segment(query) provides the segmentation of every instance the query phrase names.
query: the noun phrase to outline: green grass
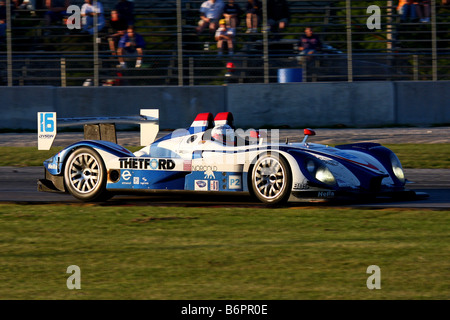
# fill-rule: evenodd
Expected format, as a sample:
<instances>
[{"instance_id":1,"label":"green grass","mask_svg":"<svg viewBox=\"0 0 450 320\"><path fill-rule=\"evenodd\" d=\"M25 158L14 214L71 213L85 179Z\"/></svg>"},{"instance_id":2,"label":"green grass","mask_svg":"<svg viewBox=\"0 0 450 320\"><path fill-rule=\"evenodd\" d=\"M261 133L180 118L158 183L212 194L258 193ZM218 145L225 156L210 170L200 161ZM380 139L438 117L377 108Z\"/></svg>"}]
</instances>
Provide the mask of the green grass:
<instances>
[{"instance_id":1,"label":"green grass","mask_svg":"<svg viewBox=\"0 0 450 320\"><path fill-rule=\"evenodd\" d=\"M395 152L402 164L403 168L426 168L435 169L439 168L444 169L450 169L450 144L390 144L385 146Z\"/></svg>"},{"instance_id":2,"label":"green grass","mask_svg":"<svg viewBox=\"0 0 450 320\"><path fill-rule=\"evenodd\" d=\"M62 147L54 147L49 150L39 150L35 147L0 147L0 166L16 166L20 167L29 166L43 166L43 161L51 157L56 153L62 149Z\"/></svg>"},{"instance_id":3,"label":"green grass","mask_svg":"<svg viewBox=\"0 0 450 320\"><path fill-rule=\"evenodd\" d=\"M450 211L391 209L377 210L301 207L273 209L236 208L133 207L76 205L69 206L54 205L0 205L0 299L253 299L288 300L313 299L448 299L450 284L448 275L450 271L449 240ZM70 290L66 287L67 269L72 264L81 268L81 290ZM381 268L381 290L369 290L365 284L369 275L366 271L371 264Z\"/></svg>"},{"instance_id":4,"label":"green grass","mask_svg":"<svg viewBox=\"0 0 450 320\"><path fill-rule=\"evenodd\" d=\"M386 146L395 152L401 161L404 168L441 168L450 169L450 144L391 144ZM49 151L39 151L33 147L0 147L0 166L41 166L44 160L50 157L63 148L53 148ZM130 151L134 152L141 147L128 147Z\"/></svg>"}]
</instances>

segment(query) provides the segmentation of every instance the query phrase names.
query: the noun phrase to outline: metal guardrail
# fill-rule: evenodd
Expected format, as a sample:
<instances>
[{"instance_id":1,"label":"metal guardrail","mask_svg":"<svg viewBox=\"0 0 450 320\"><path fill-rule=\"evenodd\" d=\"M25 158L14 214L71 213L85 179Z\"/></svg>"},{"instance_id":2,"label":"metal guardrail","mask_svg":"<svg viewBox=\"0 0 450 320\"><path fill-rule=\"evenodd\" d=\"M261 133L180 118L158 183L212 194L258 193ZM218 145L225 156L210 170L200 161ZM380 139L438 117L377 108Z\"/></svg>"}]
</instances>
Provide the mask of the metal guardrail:
<instances>
[{"instance_id":1,"label":"metal guardrail","mask_svg":"<svg viewBox=\"0 0 450 320\"><path fill-rule=\"evenodd\" d=\"M169 17L157 21L148 15L152 6L139 9L140 18L138 28L147 39L148 47L144 56L144 66L139 69L133 68L134 62L130 61L128 69L117 69L117 56L110 55L103 39L85 36L82 41L76 41L67 30L54 36L55 42L41 38L43 27L35 28L35 41L39 42L39 54L18 50L20 46L14 43L14 29L7 29L6 54L0 55L0 85L33 85L78 86L92 78L92 84L103 85L210 85L234 82L239 83L264 83L277 82L279 69L292 68L299 69L304 82L324 81L405 80L450 80L448 36L450 16L441 15L435 10L440 7L435 0L431 0L431 24L399 23L393 1L389 1L382 7L381 30L369 30L365 24L369 14L365 10L373 1L350 0L342 1L288 1L293 7L289 28L282 34L282 40L274 40L265 27L268 18L263 14L261 33L254 35L244 34L244 28L238 29L236 40L236 54L232 56L218 56L214 40L206 33L200 36L195 35L194 25L198 19L195 14L203 0L188 1L173 0L164 2L164 8L157 7ZM295 48L297 39L304 27L309 25L314 26L324 42L338 49L325 51L307 60L301 60ZM55 49L58 45L65 46L65 50L48 51L48 47ZM228 61L234 64L234 68L226 68Z\"/></svg>"}]
</instances>

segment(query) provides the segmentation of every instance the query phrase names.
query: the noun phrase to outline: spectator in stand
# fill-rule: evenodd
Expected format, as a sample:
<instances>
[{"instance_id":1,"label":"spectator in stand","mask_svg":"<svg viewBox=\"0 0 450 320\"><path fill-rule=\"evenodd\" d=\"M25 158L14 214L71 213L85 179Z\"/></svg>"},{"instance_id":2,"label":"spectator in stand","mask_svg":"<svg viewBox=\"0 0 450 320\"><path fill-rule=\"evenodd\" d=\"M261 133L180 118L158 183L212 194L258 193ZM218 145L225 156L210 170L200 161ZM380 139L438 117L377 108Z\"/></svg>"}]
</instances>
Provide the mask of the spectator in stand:
<instances>
[{"instance_id":1,"label":"spectator in stand","mask_svg":"<svg viewBox=\"0 0 450 320\"><path fill-rule=\"evenodd\" d=\"M0 0L0 44L2 44L6 42L6 16L7 11L6 8L6 4L5 0ZM14 5L15 4L11 3L10 11L11 13L11 17L13 17L14 9Z\"/></svg>"},{"instance_id":2,"label":"spectator in stand","mask_svg":"<svg viewBox=\"0 0 450 320\"><path fill-rule=\"evenodd\" d=\"M36 16L40 15L40 12L36 11L44 8L45 4L44 5L45 0L23 0L23 1L18 8L22 9L29 10L31 14L31 16Z\"/></svg>"},{"instance_id":3,"label":"spectator in stand","mask_svg":"<svg viewBox=\"0 0 450 320\"><path fill-rule=\"evenodd\" d=\"M31 10L35 10L36 8L36 0L23 0L23 1L18 8L23 9Z\"/></svg>"},{"instance_id":4,"label":"spectator in stand","mask_svg":"<svg viewBox=\"0 0 450 320\"><path fill-rule=\"evenodd\" d=\"M240 22L240 16L242 13L242 11L239 5L233 0L229 0L224 9L223 15L226 21L228 29L229 28L236 29Z\"/></svg>"},{"instance_id":5,"label":"spectator in stand","mask_svg":"<svg viewBox=\"0 0 450 320\"><path fill-rule=\"evenodd\" d=\"M143 49L145 48L145 41L143 37L139 34L134 31L134 27L129 26L126 33L120 40L118 46L119 62L121 63L117 66L121 68L126 68L126 63L124 57L126 55L136 56L136 63L135 68L141 68L142 64Z\"/></svg>"},{"instance_id":6,"label":"spectator in stand","mask_svg":"<svg viewBox=\"0 0 450 320\"><path fill-rule=\"evenodd\" d=\"M6 20L6 4L5 0L0 0L0 19L7 21ZM14 8L11 2L11 16L13 13Z\"/></svg>"},{"instance_id":7,"label":"spectator in stand","mask_svg":"<svg viewBox=\"0 0 450 320\"><path fill-rule=\"evenodd\" d=\"M306 29L305 27L305 32L300 38L298 44L298 50L300 51L299 56L300 54L300 60L303 60L303 57L310 61L310 55L311 55L321 50L322 46L322 44L318 36L313 33L313 29L311 27L307 27Z\"/></svg>"},{"instance_id":8,"label":"spectator in stand","mask_svg":"<svg viewBox=\"0 0 450 320\"><path fill-rule=\"evenodd\" d=\"M288 5L286 0L268 0L267 5L267 9L268 23L270 27L270 31L276 33L281 32L287 27L290 17L290 13Z\"/></svg>"},{"instance_id":9,"label":"spectator in stand","mask_svg":"<svg viewBox=\"0 0 450 320\"><path fill-rule=\"evenodd\" d=\"M234 48L233 43L235 34L234 29L230 28L227 27L226 20L222 18L219 22L219 27L216 32L215 35L215 39L217 42L217 47L219 51L218 55L222 55L223 53L224 44L226 43L227 44L228 52L229 56L234 54Z\"/></svg>"},{"instance_id":10,"label":"spectator in stand","mask_svg":"<svg viewBox=\"0 0 450 320\"><path fill-rule=\"evenodd\" d=\"M5 19L0 19L0 44L2 44L6 42L6 23Z\"/></svg>"},{"instance_id":11,"label":"spectator in stand","mask_svg":"<svg viewBox=\"0 0 450 320\"><path fill-rule=\"evenodd\" d=\"M13 14L15 9L21 9L22 1L23 0L11 0L10 3L11 8L12 12ZM5 1L5 5L6 7L6 3Z\"/></svg>"},{"instance_id":12,"label":"spectator in stand","mask_svg":"<svg viewBox=\"0 0 450 320\"><path fill-rule=\"evenodd\" d=\"M397 11L400 16L401 22L406 22L409 20L413 21L417 20L416 5L415 5L413 0L399 0L399 3L397 7Z\"/></svg>"},{"instance_id":13,"label":"spectator in stand","mask_svg":"<svg viewBox=\"0 0 450 320\"><path fill-rule=\"evenodd\" d=\"M222 0L208 0L203 2L200 8L200 17L201 19L198 24L198 27L196 28L197 34L201 34L204 28L210 27L209 28L210 33L214 33L218 27L218 22L222 16L225 4Z\"/></svg>"},{"instance_id":14,"label":"spectator in stand","mask_svg":"<svg viewBox=\"0 0 450 320\"><path fill-rule=\"evenodd\" d=\"M114 9L118 11L119 17L119 19L124 21L126 22L128 26L133 25L134 25L134 3L130 1L126 0L121 0L116 4Z\"/></svg>"},{"instance_id":15,"label":"spectator in stand","mask_svg":"<svg viewBox=\"0 0 450 320\"><path fill-rule=\"evenodd\" d=\"M112 55L116 55L117 46L120 39L125 34L128 27L127 21L119 19L119 15L118 11L114 9L114 10L111 11L111 17L109 23L109 34L108 39L109 47L112 53Z\"/></svg>"},{"instance_id":16,"label":"spectator in stand","mask_svg":"<svg viewBox=\"0 0 450 320\"><path fill-rule=\"evenodd\" d=\"M429 23L430 21L431 9L430 4L430 0L418 0L414 3L416 3L416 8L417 14L420 20L420 22L425 23Z\"/></svg>"},{"instance_id":17,"label":"spectator in stand","mask_svg":"<svg viewBox=\"0 0 450 320\"><path fill-rule=\"evenodd\" d=\"M247 29L246 33L256 33L261 13L261 4L259 0L248 0L246 7L246 21Z\"/></svg>"},{"instance_id":18,"label":"spectator in stand","mask_svg":"<svg viewBox=\"0 0 450 320\"><path fill-rule=\"evenodd\" d=\"M103 12L103 6L101 2L97 0L95 7L92 0L85 0L85 2L81 8L82 24L82 28L84 32L88 32L90 34L94 34L95 29L94 26L94 17L97 16L97 31L101 31L105 25L105 20Z\"/></svg>"},{"instance_id":19,"label":"spectator in stand","mask_svg":"<svg viewBox=\"0 0 450 320\"><path fill-rule=\"evenodd\" d=\"M62 22L67 14L66 11L69 5L70 5L70 1L68 0L46 0L45 2L46 8L49 10L45 13L45 17L46 25L49 26L53 23L57 23Z\"/></svg>"}]
</instances>

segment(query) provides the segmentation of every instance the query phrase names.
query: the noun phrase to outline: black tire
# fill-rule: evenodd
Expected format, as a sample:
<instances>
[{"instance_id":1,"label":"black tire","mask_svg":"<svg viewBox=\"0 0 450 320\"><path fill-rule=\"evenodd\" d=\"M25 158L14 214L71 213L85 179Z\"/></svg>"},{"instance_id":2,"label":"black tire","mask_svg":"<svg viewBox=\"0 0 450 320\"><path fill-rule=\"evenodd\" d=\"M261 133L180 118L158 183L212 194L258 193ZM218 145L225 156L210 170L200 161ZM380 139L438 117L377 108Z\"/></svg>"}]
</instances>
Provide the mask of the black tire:
<instances>
[{"instance_id":1,"label":"black tire","mask_svg":"<svg viewBox=\"0 0 450 320\"><path fill-rule=\"evenodd\" d=\"M72 152L65 163L64 174L64 179L66 187L70 194L76 198L83 201L102 201L107 200L110 196L106 190L107 175L105 166L101 157L95 150L87 147L82 147Z\"/></svg>"},{"instance_id":2,"label":"black tire","mask_svg":"<svg viewBox=\"0 0 450 320\"><path fill-rule=\"evenodd\" d=\"M277 154L266 153L259 156L252 168L251 173L251 184L252 192L258 199L264 203L273 205L274 204L281 204L286 202L290 196L292 185L292 176L291 171L287 162L281 155Z\"/></svg>"}]
</instances>

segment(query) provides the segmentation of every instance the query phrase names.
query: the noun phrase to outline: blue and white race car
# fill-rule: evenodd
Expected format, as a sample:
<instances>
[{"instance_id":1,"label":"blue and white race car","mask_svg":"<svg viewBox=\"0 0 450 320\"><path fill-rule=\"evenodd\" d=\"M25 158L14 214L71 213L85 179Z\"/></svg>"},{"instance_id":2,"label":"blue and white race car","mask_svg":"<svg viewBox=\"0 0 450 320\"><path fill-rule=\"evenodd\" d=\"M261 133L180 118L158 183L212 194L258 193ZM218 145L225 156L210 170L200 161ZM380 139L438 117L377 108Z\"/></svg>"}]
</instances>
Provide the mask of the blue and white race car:
<instances>
[{"instance_id":1,"label":"blue and white race car","mask_svg":"<svg viewBox=\"0 0 450 320\"><path fill-rule=\"evenodd\" d=\"M176 130L154 142L158 129L158 110L143 109L135 121L141 124L141 140L149 139L143 148L134 153L111 141L99 140L102 127L96 131L98 139L80 141L68 146L44 162L45 178L38 181L38 190L67 192L82 201L103 201L116 194L133 192L142 193L160 191L184 191L210 193L224 193L247 192L266 204L276 204L288 201L309 201L315 199L330 199L348 197L414 195L413 191L405 190L405 176L399 160L392 151L376 143L361 143L341 145L333 147L307 142L308 137L316 134L310 129L305 129L303 142L280 142L278 130L242 130L233 128L233 115L229 112L221 112L214 117L211 113L199 113L189 128ZM38 112L38 140L40 149L49 149L56 135L56 126L75 119L57 119L54 112ZM74 120L84 123L120 122L123 118L82 118Z\"/></svg>"}]
</instances>

